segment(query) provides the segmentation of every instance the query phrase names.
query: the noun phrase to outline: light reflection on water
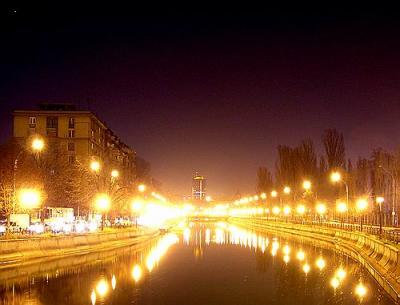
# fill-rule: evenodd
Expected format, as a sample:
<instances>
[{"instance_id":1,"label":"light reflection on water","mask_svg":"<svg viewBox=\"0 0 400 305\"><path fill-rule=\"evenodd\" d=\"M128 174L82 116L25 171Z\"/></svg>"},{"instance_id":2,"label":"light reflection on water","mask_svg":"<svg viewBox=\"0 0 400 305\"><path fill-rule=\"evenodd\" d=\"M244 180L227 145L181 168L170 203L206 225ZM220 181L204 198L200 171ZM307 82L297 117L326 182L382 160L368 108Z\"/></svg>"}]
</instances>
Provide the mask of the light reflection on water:
<instances>
[{"instance_id":1,"label":"light reflection on water","mask_svg":"<svg viewBox=\"0 0 400 305\"><path fill-rule=\"evenodd\" d=\"M28 275L24 278L14 281L12 285L6 281L2 283L0 304L134 304L297 304L393 304L365 271L356 263L343 254L329 250L297 240L284 238L278 234L260 234L221 222L219 223L192 223L180 232L166 234L158 239L151 247L85 268L73 267L41 274Z\"/></svg>"}]
</instances>

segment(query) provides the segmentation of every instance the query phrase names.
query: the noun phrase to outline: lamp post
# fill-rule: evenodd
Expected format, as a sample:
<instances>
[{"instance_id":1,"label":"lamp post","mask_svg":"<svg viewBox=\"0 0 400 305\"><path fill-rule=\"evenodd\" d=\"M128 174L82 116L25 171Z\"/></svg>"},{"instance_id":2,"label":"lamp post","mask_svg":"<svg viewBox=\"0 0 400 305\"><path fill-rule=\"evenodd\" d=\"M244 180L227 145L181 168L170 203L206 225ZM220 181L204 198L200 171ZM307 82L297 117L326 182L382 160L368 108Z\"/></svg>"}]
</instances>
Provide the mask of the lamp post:
<instances>
[{"instance_id":1,"label":"lamp post","mask_svg":"<svg viewBox=\"0 0 400 305\"><path fill-rule=\"evenodd\" d=\"M16 173L18 166L19 158L24 151L24 149L23 149L21 150L20 150L16 157L14 161L13 174L13 213L15 213L15 207L17 198L16 193ZM33 138L30 144L32 151L36 153L40 153L44 149L45 143L43 139L39 137L34 137L36 138Z\"/></svg>"},{"instance_id":2,"label":"lamp post","mask_svg":"<svg viewBox=\"0 0 400 305\"><path fill-rule=\"evenodd\" d=\"M379 165L379 169L380 168L387 174L391 177L392 181L392 190L393 188L392 197L392 226L395 226L395 206L397 194L396 187L397 187L396 180L394 176L391 172L381 165Z\"/></svg>"},{"instance_id":3,"label":"lamp post","mask_svg":"<svg viewBox=\"0 0 400 305\"><path fill-rule=\"evenodd\" d=\"M362 233L363 229L363 211L368 207L368 203L366 199L361 198L357 200L356 205L357 210L360 212L360 230Z\"/></svg>"},{"instance_id":4,"label":"lamp post","mask_svg":"<svg viewBox=\"0 0 400 305\"><path fill-rule=\"evenodd\" d=\"M102 216L101 228L102 232L104 230L105 214L109 209L110 207L110 199L108 195L104 193L101 193L97 195L96 200L96 209L100 211Z\"/></svg>"},{"instance_id":5,"label":"lamp post","mask_svg":"<svg viewBox=\"0 0 400 305\"><path fill-rule=\"evenodd\" d=\"M376 203L378 203L379 207L379 233L381 237L382 235L382 205L384 202L384 197L380 196L376 197Z\"/></svg>"},{"instance_id":6,"label":"lamp post","mask_svg":"<svg viewBox=\"0 0 400 305\"><path fill-rule=\"evenodd\" d=\"M132 203L131 208L134 213L135 217L135 226L137 229L138 225L138 215L140 211L143 207L143 201L139 199L134 199Z\"/></svg>"},{"instance_id":7,"label":"lamp post","mask_svg":"<svg viewBox=\"0 0 400 305\"><path fill-rule=\"evenodd\" d=\"M316 206L316 211L319 215L320 220L320 224L322 224L322 218L323 216L326 212L326 205L323 203L318 203Z\"/></svg>"},{"instance_id":8,"label":"lamp post","mask_svg":"<svg viewBox=\"0 0 400 305\"><path fill-rule=\"evenodd\" d=\"M343 230L343 218L344 216L342 215L348 211L348 206L347 204L343 202L339 202L336 207L337 212L339 212L341 216L341 227Z\"/></svg>"},{"instance_id":9,"label":"lamp post","mask_svg":"<svg viewBox=\"0 0 400 305\"><path fill-rule=\"evenodd\" d=\"M330 177L332 182L334 183L341 182L345 185L346 193L346 201L347 207L349 204L349 189L348 184L343 180L341 175L340 172L336 171L334 172L332 172Z\"/></svg>"}]
</instances>

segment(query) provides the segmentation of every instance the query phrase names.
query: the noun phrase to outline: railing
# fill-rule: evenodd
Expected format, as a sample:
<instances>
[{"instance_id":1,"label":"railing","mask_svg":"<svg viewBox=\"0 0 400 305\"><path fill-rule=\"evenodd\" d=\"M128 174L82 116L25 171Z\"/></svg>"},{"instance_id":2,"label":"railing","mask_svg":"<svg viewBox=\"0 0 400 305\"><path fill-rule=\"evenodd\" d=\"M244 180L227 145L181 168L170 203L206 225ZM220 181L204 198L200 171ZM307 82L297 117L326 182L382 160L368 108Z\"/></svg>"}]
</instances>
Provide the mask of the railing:
<instances>
[{"instance_id":1,"label":"railing","mask_svg":"<svg viewBox=\"0 0 400 305\"><path fill-rule=\"evenodd\" d=\"M353 223L347 223L334 221L324 220L315 220L296 218L284 218L284 219L276 217L253 217L243 217L258 220L263 220L271 222L284 222L288 223L301 224L311 226L332 228L340 230L359 232L364 232L373 235L377 236L378 238L386 240L395 243L400 244L400 229L393 227L383 227L381 232L379 226L367 224Z\"/></svg>"}]
</instances>

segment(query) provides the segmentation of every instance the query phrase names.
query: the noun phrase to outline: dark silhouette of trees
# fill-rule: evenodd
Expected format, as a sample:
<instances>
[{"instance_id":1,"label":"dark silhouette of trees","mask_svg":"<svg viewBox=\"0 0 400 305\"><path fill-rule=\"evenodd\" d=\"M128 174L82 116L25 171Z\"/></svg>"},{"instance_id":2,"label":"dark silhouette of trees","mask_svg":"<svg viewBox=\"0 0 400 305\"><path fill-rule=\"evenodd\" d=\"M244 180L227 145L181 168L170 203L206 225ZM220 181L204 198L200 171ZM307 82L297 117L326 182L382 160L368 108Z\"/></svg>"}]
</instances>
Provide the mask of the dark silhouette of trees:
<instances>
[{"instance_id":1,"label":"dark silhouette of trees","mask_svg":"<svg viewBox=\"0 0 400 305\"><path fill-rule=\"evenodd\" d=\"M346 163L345 155L345 151L344 138L342 133L340 133L335 129L327 129L322 137L322 141L324 146L328 168L328 169L332 169L345 168L345 161Z\"/></svg>"},{"instance_id":2,"label":"dark silhouette of trees","mask_svg":"<svg viewBox=\"0 0 400 305\"><path fill-rule=\"evenodd\" d=\"M257 192L269 192L273 187L273 182L272 175L269 170L265 167L259 167L257 173Z\"/></svg>"}]
</instances>

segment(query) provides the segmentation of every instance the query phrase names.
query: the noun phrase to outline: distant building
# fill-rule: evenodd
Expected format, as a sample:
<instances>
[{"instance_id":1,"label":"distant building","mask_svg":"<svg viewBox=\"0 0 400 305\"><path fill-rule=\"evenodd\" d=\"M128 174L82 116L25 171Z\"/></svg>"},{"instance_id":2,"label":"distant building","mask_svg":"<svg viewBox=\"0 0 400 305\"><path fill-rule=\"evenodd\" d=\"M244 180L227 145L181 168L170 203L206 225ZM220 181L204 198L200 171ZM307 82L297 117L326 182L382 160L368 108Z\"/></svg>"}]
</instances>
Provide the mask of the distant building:
<instances>
[{"instance_id":1,"label":"distant building","mask_svg":"<svg viewBox=\"0 0 400 305\"><path fill-rule=\"evenodd\" d=\"M192 183L192 200L197 201L204 201L206 197L206 179L202 176L197 173L196 173L193 178Z\"/></svg>"},{"instance_id":2,"label":"distant building","mask_svg":"<svg viewBox=\"0 0 400 305\"><path fill-rule=\"evenodd\" d=\"M134 150L123 142L110 128L94 114L89 111L77 111L74 105L66 104L43 104L36 110L15 110L13 113L13 137L22 142L32 135L38 134L44 137L48 143L59 150L71 163L77 161L88 166L90 160L94 158L99 160L102 164L104 172L108 172L112 169L117 169L124 184L127 184L133 181L135 177L135 162L136 154Z\"/></svg>"}]
</instances>

